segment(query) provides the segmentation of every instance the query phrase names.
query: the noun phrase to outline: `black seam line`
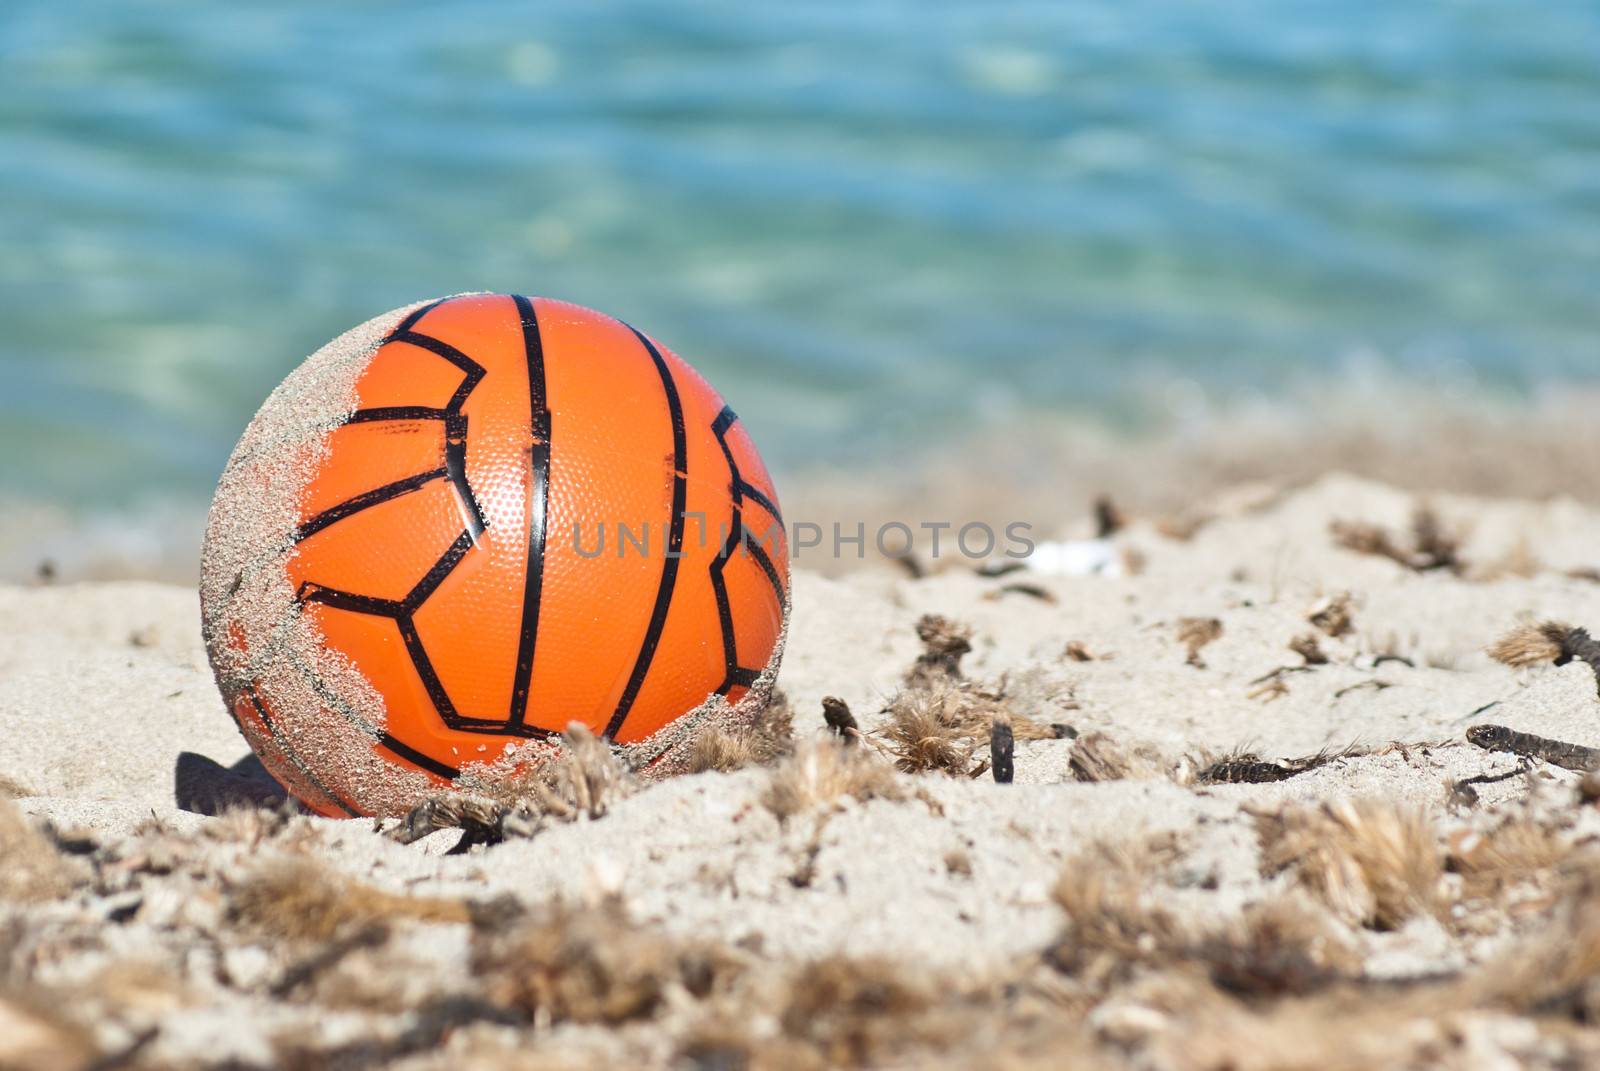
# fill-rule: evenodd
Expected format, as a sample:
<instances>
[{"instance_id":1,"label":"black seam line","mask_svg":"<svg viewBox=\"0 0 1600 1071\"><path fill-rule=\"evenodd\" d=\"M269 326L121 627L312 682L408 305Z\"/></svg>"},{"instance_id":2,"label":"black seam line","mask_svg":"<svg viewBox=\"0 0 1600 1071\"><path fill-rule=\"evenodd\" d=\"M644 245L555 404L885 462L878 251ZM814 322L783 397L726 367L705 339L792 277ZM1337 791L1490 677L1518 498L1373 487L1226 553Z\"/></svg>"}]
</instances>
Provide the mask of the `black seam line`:
<instances>
[{"instance_id":1,"label":"black seam line","mask_svg":"<svg viewBox=\"0 0 1600 1071\"><path fill-rule=\"evenodd\" d=\"M336 609L391 619L395 622L408 656L436 711L447 727L458 731L513 735L541 739L554 735L550 730L466 716L459 713L432 664L414 621L415 613L472 546L470 535L464 530L404 600L396 601L341 591L306 581L296 593L300 603L318 602Z\"/></svg>"},{"instance_id":2,"label":"black seam line","mask_svg":"<svg viewBox=\"0 0 1600 1071\"><path fill-rule=\"evenodd\" d=\"M743 520L743 501L746 496L761 506L781 525L781 519L775 506L761 491L743 479L726 437L728 431L739 419L730 406L725 405L710 426L729 468L732 511L730 532L708 570L717 606L724 656L724 676L715 693L724 696L738 683L749 687L759 678L760 670L743 667L738 664L737 641L725 575L726 566L741 544L754 556L774 590L781 607L785 599L783 587L774 564L758 541L752 541L750 532Z\"/></svg>"},{"instance_id":3,"label":"black seam line","mask_svg":"<svg viewBox=\"0 0 1600 1071\"><path fill-rule=\"evenodd\" d=\"M783 522L781 515L776 505L762 492L757 488L741 480L741 488L743 495L760 505L773 519L781 527Z\"/></svg>"},{"instance_id":4,"label":"black seam line","mask_svg":"<svg viewBox=\"0 0 1600 1071\"><path fill-rule=\"evenodd\" d=\"M385 343L400 342L407 343L432 352L448 361L464 372L474 387L487 371L477 362L456 347L435 337L410 330L397 330L386 339ZM446 407L454 409L454 404Z\"/></svg>"},{"instance_id":5,"label":"black seam line","mask_svg":"<svg viewBox=\"0 0 1600 1071\"><path fill-rule=\"evenodd\" d=\"M424 576L402 600L401 605L407 616L415 612L434 592L447 576L451 573L474 544L469 532L463 531Z\"/></svg>"},{"instance_id":6,"label":"black seam line","mask_svg":"<svg viewBox=\"0 0 1600 1071\"><path fill-rule=\"evenodd\" d=\"M409 331L427 314L448 300L447 298L440 298L416 308L401 321L394 329L394 333Z\"/></svg>"},{"instance_id":7,"label":"black seam line","mask_svg":"<svg viewBox=\"0 0 1600 1071\"><path fill-rule=\"evenodd\" d=\"M411 615L407 613L395 618L404 645L418 675L442 720L448 725L461 718L431 662Z\"/></svg>"},{"instance_id":8,"label":"black seam line","mask_svg":"<svg viewBox=\"0 0 1600 1071\"><path fill-rule=\"evenodd\" d=\"M748 539L748 532L746 529L744 542L747 550L755 558L774 590L781 609L785 597L782 583L774 564L769 556L759 542Z\"/></svg>"},{"instance_id":9,"label":"black seam line","mask_svg":"<svg viewBox=\"0 0 1600 1071\"><path fill-rule=\"evenodd\" d=\"M309 581L302 583L295 596L300 603L318 602L335 608L368 615L397 618L406 612L402 602L342 591Z\"/></svg>"},{"instance_id":10,"label":"black seam line","mask_svg":"<svg viewBox=\"0 0 1600 1071\"><path fill-rule=\"evenodd\" d=\"M710 578L717 607L724 659L724 679L716 690L717 694L725 694L731 688L738 665L736 636L724 569L742 535L742 523L737 505L735 506L730 534L710 566Z\"/></svg>"},{"instance_id":11,"label":"black seam line","mask_svg":"<svg viewBox=\"0 0 1600 1071\"><path fill-rule=\"evenodd\" d=\"M440 468L431 471L414 475L355 496L317 514L297 531L294 542L299 543L327 527L345 518L368 508L418 490L434 480L447 476L447 468Z\"/></svg>"},{"instance_id":12,"label":"black seam line","mask_svg":"<svg viewBox=\"0 0 1600 1071\"><path fill-rule=\"evenodd\" d=\"M730 474L730 493L735 510L741 505L743 492L743 481L732 453L731 448L726 439L726 432L738 418L730 406L725 405L712 424L712 430L726 461Z\"/></svg>"},{"instance_id":13,"label":"black seam line","mask_svg":"<svg viewBox=\"0 0 1600 1071\"><path fill-rule=\"evenodd\" d=\"M253 685L247 685L245 691L267 731L270 738L278 747L284 755L316 789L351 817L362 817L362 812L354 808L320 781L280 736Z\"/></svg>"},{"instance_id":14,"label":"black seam line","mask_svg":"<svg viewBox=\"0 0 1600 1071\"><path fill-rule=\"evenodd\" d=\"M359 409L352 413L346 422L350 424L386 421L426 421L447 419L448 410L434 407L422 406L393 406Z\"/></svg>"},{"instance_id":15,"label":"black seam line","mask_svg":"<svg viewBox=\"0 0 1600 1071\"><path fill-rule=\"evenodd\" d=\"M730 490L733 504L735 527L748 534L748 530L742 523L742 502L746 496L761 506L781 529L783 522L777 506L760 490L743 479L725 435L738 418L730 406L725 405L712 424L712 431L718 442L730 471ZM756 553L760 564L773 586L781 606L786 596L782 583L770 558L761 548L759 540L754 542L746 538L746 545Z\"/></svg>"},{"instance_id":16,"label":"black seam line","mask_svg":"<svg viewBox=\"0 0 1600 1071\"><path fill-rule=\"evenodd\" d=\"M529 386L530 438L529 529L518 653L514 669L513 687L507 724L520 727L526 720L532 672L536 650L547 539L547 532L552 419L548 404L542 339L533 302L525 296L513 294L523 336Z\"/></svg>"},{"instance_id":17,"label":"black seam line","mask_svg":"<svg viewBox=\"0 0 1600 1071\"><path fill-rule=\"evenodd\" d=\"M404 760L453 782L459 776L460 770L433 758L411 747L385 731L376 742Z\"/></svg>"},{"instance_id":18,"label":"black seam line","mask_svg":"<svg viewBox=\"0 0 1600 1071\"><path fill-rule=\"evenodd\" d=\"M445 467L450 482L459 500L465 508L463 517L471 540L475 543L489 525L466 478L466 450L467 416L450 410L443 418L445 426Z\"/></svg>"},{"instance_id":19,"label":"black seam line","mask_svg":"<svg viewBox=\"0 0 1600 1071\"><path fill-rule=\"evenodd\" d=\"M648 672L662 634L673 596L684 537L686 498L687 435L682 403L670 369L658 350L643 334L628 326L650 357L662 382L671 415L673 434L673 484L668 549L663 561L662 574L648 628L629 680L604 734L613 740L621 730Z\"/></svg>"}]
</instances>

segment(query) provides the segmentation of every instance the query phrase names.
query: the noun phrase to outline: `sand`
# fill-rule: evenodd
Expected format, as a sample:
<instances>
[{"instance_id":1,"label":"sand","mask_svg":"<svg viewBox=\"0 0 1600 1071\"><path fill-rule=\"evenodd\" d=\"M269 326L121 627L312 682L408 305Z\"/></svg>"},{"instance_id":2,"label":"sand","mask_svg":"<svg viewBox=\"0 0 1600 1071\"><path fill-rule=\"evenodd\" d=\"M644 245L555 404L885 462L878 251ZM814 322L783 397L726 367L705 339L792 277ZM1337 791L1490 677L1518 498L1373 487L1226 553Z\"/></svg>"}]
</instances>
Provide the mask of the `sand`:
<instances>
[{"instance_id":1,"label":"sand","mask_svg":"<svg viewBox=\"0 0 1600 1071\"><path fill-rule=\"evenodd\" d=\"M546 822L536 835L452 855L453 829L404 846L367 822L245 812L206 818L177 806L174 775L185 752L228 768L249 757L211 682L192 589L138 581L0 588L0 774L25 818L0 817L0 852L16 879L0 879L0 922L10 965L0 1000L0 1066L83 1068L109 1054L132 1066L587 1066L1063 1066L1218 1067L1562 1064L1596 1057L1586 965L1548 966L1552 948L1600 948L1588 844L1600 831L1579 772L1476 748L1462 734L1480 722L1600 748L1596 674L1581 662L1510 669L1484 649L1523 619L1600 625L1600 586L1580 573L1600 565L1600 511L1576 504L1434 496L1428 502L1459 543L1459 566L1422 571L1335 545L1332 521L1376 523L1405 538L1418 498L1376 483L1333 475L1295 490L1255 485L1205 503L1209 521L1181 540L1138 518L1112 540L1129 576L985 578L954 564L921 580L887 570L795 575L793 620L779 686L791 705L801 760L672 778L608 800L601 818ZM876 769L867 787L781 819L765 801L771 784L825 743L821 698L843 698L870 734L853 760L887 768L884 710L922 648L915 625L927 613L965 623L974 636L960 673L1026 725L1068 724L1077 738L1018 740L1015 782ZM390 895L379 919L314 905L263 910L250 890L285 867L318 894L352 880ZM1335 757L1277 783L1205 784L1196 774L1230 751L1286 763L1330 748ZM1327 941L1279 932L1263 945L1238 938L1256 912L1288 901ZM1510 982L1503 956L1522 950L1559 991ZM1336 637L1307 618L1347 592L1352 624ZM1191 657L1179 637L1185 619L1216 619L1221 633ZM1321 965L1312 978L1263 968L1264 946ZM1274 823L1311 823L1286 864L1272 840ZM1327 661L1311 666L1289 643L1308 635ZM1452 795L1456 780L1505 773L1504 779ZM1082 882L1105 884L1085 913ZM1127 941L1094 928L1112 918ZM1109 779L1083 781L1085 761ZM650 999L616 996L643 984Z\"/></svg>"}]
</instances>

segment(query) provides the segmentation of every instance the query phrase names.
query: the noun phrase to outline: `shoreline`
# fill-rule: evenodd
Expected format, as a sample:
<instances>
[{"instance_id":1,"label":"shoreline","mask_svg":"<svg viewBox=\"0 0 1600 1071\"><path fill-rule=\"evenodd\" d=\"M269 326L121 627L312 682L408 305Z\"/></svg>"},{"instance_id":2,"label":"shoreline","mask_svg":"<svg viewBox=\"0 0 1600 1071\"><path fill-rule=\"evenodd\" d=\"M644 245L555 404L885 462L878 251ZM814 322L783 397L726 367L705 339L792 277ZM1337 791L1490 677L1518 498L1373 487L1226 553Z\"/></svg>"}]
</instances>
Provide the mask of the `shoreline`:
<instances>
[{"instance_id":1,"label":"shoreline","mask_svg":"<svg viewBox=\"0 0 1600 1071\"><path fill-rule=\"evenodd\" d=\"M1246 405L1196 407L1165 425L1141 433L1040 418L1023 419L1006 432L954 440L901 459L867 458L849 469L817 467L775 472L787 521L852 533L859 524L868 534L863 554L815 555L796 564L830 575L893 564L874 551L872 534L886 524L904 524L920 534L926 525L982 523L998 534L1021 522L1035 541L1092 535L1094 503L1105 497L1127 515L1178 526L1193 524L1242 496L1266 497L1305 486L1327 473L1343 472L1425 495L1451 494L1600 504L1600 427L1591 418L1600 390L1574 385L1522 402L1467 395L1430 397L1421 386L1387 382L1331 385L1319 402L1308 389L1290 399ZM141 579L194 583L208 502L165 497L138 508L94 509L0 493L0 583Z\"/></svg>"}]
</instances>

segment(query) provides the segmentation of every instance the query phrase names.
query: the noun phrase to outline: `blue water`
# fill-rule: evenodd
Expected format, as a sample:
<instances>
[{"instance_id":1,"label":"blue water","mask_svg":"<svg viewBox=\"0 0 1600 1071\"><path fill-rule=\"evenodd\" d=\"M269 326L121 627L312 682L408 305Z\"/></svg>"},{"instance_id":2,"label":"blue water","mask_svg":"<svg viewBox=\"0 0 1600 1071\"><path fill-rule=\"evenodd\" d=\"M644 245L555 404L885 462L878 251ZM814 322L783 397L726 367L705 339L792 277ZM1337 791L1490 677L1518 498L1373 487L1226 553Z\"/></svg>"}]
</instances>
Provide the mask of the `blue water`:
<instances>
[{"instance_id":1,"label":"blue water","mask_svg":"<svg viewBox=\"0 0 1600 1071\"><path fill-rule=\"evenodd\" d=\"M76 501L206 495L241 425L277 379L325 339L372 314L421 297L478 288L557 295L621 315L674 346L724 391L781 469L1002 429L1025 416L1098 417L1136 427L1157 419L1171 379L1220 398L1276 392L1363 355L1400 375L1514 395L1600 374L1600 3L1507 2L1110 4L758 3L241 3L9 0L0 25L0 490Z\"/></svg>"}]
</instances>

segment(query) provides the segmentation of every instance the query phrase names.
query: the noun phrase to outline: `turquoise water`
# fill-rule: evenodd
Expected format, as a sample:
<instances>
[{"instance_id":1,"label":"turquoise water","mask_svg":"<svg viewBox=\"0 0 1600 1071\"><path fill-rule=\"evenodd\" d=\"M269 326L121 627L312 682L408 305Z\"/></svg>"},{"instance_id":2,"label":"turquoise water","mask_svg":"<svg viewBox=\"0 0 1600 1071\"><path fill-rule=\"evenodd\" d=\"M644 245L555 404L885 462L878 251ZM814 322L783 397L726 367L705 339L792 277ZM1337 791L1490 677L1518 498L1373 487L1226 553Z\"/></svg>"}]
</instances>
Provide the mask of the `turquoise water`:
<instances>
[{"instance_id":1,"label":"turquoise water","mask_svg":"<svg viewBox=\"0 0 1600 1071\"><path fill-rule=\"evenodd\" d=\"M206 495L241 425L280 376L329 336L381 310L433 294L483 288L561 296L623 316L678 349L721 387L781 469L1004 428L1024 415L1103 416L1131 426L1161 420L1174 383L1216 398L1268 394L1363 361L1406 377L1516 395L1600 373L1600 11L1594 2L1083 4L797 4L227 3L10 0L0 22L0 491L77 501Z\"/></svg>"}]
</instances>

